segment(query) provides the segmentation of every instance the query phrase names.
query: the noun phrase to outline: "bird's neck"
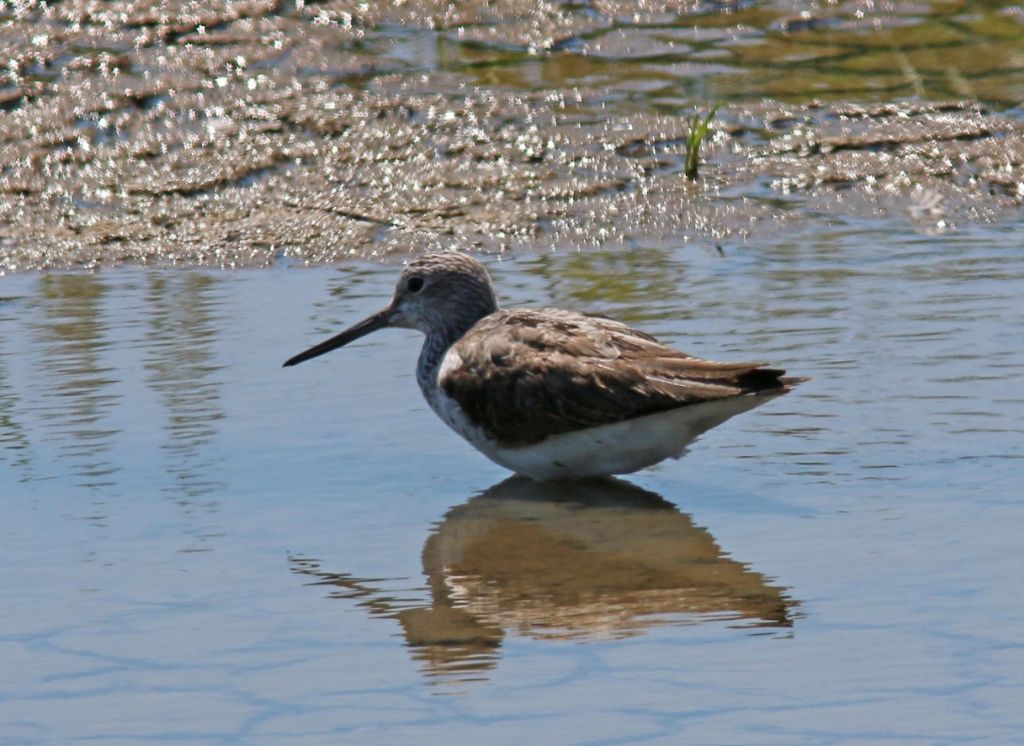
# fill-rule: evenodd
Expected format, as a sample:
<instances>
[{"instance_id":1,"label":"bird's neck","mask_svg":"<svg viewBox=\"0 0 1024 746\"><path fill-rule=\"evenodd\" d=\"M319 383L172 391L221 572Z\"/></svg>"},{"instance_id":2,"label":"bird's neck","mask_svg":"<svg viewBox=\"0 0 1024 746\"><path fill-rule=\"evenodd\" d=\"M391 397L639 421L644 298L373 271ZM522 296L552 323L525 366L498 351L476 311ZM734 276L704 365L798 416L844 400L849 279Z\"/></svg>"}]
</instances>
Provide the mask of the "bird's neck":
<instances>
[{"instance_id":1,"label":"bird's neck","mask_svg":"<svg viewBox=\"0 0 1024 746\"><path fill-rule=\"evenodd\" d=\"M436 392L439 372L440 367L447 351L456 340L447 338L443 335L437 334L431 334L426 337L420 353L417 368L417 381L424 395L431 406L435 405L434 397Z\"/></svg>"},{"instance_id":2,"label":"bird's neck","mask_svg":"<svg viewBox=\"0 0 1024 746\"><path fill-rule=\"evenodd\" d=\"M429 403L434 408L440 368L449 349L460 339L481 319L497 310L496 304L484 312L461 316L456 319L448 318L446 323L433 326L427 333L419 356L417 368L417 381Z\"/></svg>"}]
</instances>

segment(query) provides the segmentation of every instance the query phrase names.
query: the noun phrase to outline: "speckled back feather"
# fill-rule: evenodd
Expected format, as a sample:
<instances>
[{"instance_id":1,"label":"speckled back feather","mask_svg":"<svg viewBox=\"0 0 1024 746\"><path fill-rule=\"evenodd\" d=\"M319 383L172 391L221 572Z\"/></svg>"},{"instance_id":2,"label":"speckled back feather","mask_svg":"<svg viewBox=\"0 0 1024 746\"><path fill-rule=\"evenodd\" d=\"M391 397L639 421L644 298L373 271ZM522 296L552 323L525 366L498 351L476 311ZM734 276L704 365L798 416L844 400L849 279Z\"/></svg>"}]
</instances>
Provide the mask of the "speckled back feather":
<instances>
[{"instance_id":1,"label":"speckled back feather","mask_svg":"<svg viewBox=\"0 0 1024 746\"><path fill-rule=\"evenodd\" d=\"M722 363L693 357L659 343L655 338L616 321L559 309L517 309L497 311L480 320L451 347L438 383L468 416L503 446L531 445L551 436L664 411L683 406L746 394L781 394L803 379L783 378L785 371L750 362Z\"/></svg>"}]
</instances>

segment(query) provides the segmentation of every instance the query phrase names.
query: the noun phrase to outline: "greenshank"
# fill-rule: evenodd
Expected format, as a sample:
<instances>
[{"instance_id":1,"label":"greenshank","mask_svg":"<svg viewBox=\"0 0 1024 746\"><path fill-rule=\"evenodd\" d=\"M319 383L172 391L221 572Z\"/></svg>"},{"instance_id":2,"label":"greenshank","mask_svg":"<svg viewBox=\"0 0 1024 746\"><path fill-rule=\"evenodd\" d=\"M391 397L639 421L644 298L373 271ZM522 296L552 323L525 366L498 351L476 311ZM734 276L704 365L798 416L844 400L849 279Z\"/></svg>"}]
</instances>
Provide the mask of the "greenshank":
<instances>
[{"instance_id":1,"label":"greenshank","mask_svg":"<svg viewBox=\"0 0 1024 746\"><path fill-rule=\"evenodd\" d=\"M417 364L417 381L430 408L449 426L491 460L515 472L539 480L627 474L683 454L687 446L702 433L732 417L787 392L806 378L784 377L785 371L753 362L724 363L698 358L661 344L655 338L618 321L562 309L499 309L486 268L468 255L450 252L429 254L409 263L401 273L391 303L379 312L283 363L288 367L329 352L380 329L391 327L417 329L426 336Z\"/></svg>"}]
</instances>

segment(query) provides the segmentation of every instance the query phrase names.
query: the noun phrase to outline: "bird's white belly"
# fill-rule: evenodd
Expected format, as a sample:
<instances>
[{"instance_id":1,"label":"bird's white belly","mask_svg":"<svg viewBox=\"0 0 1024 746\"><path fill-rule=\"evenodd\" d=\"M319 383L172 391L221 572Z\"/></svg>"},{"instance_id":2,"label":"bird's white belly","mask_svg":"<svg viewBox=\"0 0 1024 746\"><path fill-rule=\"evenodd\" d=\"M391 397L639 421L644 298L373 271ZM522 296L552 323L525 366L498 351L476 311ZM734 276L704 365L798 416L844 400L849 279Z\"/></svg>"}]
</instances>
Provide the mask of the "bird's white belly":
<instances>
[{"instance_id":1,"label":"bird's white belly","mask_svg":"<svg viewBox=\"0 0 1024 746\"><path fill-rule=\"evenodd\" d=\"M627 474L671 458L680 458L689 444L705 431L742 412L762 404L774 396L750 394L681 407L663 412L553 436L531 446L503 447L472 423L455 401L439 390L437 399L430 403L441 419L482 453L498 464L515 472L538 480Z\"/></svg>"}]
</instances>

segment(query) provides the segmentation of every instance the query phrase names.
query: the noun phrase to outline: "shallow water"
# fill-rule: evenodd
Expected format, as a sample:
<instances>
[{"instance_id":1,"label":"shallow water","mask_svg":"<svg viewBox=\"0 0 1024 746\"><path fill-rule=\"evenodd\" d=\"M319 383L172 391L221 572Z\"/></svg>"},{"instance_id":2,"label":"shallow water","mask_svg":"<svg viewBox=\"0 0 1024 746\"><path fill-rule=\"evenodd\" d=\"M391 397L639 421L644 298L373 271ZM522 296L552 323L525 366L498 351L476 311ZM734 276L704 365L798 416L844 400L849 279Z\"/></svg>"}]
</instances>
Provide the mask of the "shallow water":
<instances>
[{"instance_id":1,"label":"shallow water","mask_svg":"<svg viewBox=\"0 0 1024 746\"><path fill-rule=\"evenodd\" d=\"M402 3L114 0L103 3L0 3L0 227L0 272L138 263L247 267L272 265L280 254L315 263L411 254L438 247L497 253L630 247L654 240L707 242L766 239L809 216L796 202L839 216L890 216L935 232L1019 214L1024 198L1024 17L1018 3L880 2L667 2L663 0L467 3L409 0ZM682 180L691 115L721 105L702 150L701 180Z\"/></svg>"},{"instance_id":2,"label":"shallow water","mask_svg":"<svg viewBox=\"0 0 1024 746\"><path fill-rule=\"evenodd\" d=\"M86 274L13 275L0 284L0 593L0 740L4 743L589 743L1011 743L1023 727L1024 607L1020 551L1024 343L1022 223L931 238L867 221L791 233L772 246L729 246L720 252L657 245L621 253L567 254L489 262L504 303L569 305L626 319L697 355L770 360L814 381L703 436L687 457L621 480L556 489L513 480L445 429L422 402L412 374L418 341L413 333L390 331L292 370L279 367L286 357L380 306L390 293L395 267L356 263L335 269L290 268L237 272L125 269Z\"/></svg>"}]
</instances>

